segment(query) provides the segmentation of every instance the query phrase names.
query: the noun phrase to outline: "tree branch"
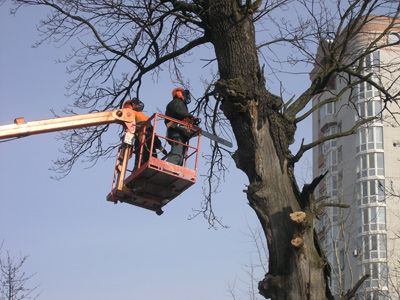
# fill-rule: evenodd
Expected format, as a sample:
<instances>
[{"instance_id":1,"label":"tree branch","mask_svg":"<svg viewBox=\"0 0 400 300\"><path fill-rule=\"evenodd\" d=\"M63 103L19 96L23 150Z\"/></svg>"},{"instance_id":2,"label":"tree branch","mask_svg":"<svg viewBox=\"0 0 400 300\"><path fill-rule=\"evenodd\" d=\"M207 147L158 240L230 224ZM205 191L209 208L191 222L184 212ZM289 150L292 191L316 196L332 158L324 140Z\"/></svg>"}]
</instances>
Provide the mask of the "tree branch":
<instances>
[{"instance_id":1,"label":"tree branch","mask_svg":"<svg viewBox=\"0 0 400 300\"><path fill-rule=\"evenodd\" d=\"M317 104L312 107L312 108L302 115L298 117L295 119L295 123L298 123L302 121L314 112L324 105L329 104L327 103L337 102L344 94L346 92L350 89L350 90L353 88L358 84L362 82L361 80L359 81L355 81L346 85L346 87L344 88L337 94L332 97L330 97L321 101Z\"/></svg>"},{"instance_id":2,"label":"tree branch","mask_svg":"<svg viewBox=\"0 0 400 300\"><path fill-rule=\"evenodd\" d=\"M136 61L130 57L125 53L120 51L113 48L104 41L96 29L94 25L90 23L87 19L85 19L82 17L75 15L72 14L63 9L59 6L46 0L41 0L44 2L40 4L49 6L53 8L57 11L68 17L85 25L90 28L95 37L100 44L102 46L108 51L112 53L120 56L125 58L126 59L130 62L134 64L137 68L141 68L141 65Z\"/></svg>"},{"instance_id":3,"label":"tree branch","mask_svg":"<svg viewBox=\"0 0 400 300\"><path fill-rule=\"evenodd\" d=\"M209 39L204 36L202 36L190 42L181 48L162 57L161 57L156 61L148 66L144 68L142 73L144 74L154 69L159 66L163 63L170 60L175 58L185 53L198 46L209 42Z\"/></svg>"},{"instance_id":4,"label":"tree branch","mask_svg":"<svg viewBox=\"0 0 400 300\"><path fill-rule=\"evenodd\" d=\"M385 97L385 102L389 101L393 101L400 93L394 94L396 95L391 95L389 91L384 87L379 84L373 80L373 73L369 73L365 75L362 75L361 73L354 71L350 68L347 68L343 70L343 71L348 74L355 77L360 79L361 82L366 82L370 84L383 94Z\"/></svg>"},{"instance_id":5,"label":"tree branch","mask_svg":"<svg viewBox=\"0 0 400 300\"><path fill-rule=\"evenodd\" d=\"M311 101L312 97L322 92L325 87L328 81L335 72L337 72L337 67L331 67L326 70L315 79L312 82L309 88L305 91L287 108L285 112L285 116L290 119L294 119L297 113L298 113L305 108L307 104Z\"/></svg>"},{"instance_id":6,"label":"tree branch","mask_svg":"<svg viewBox=\"0 0 400 300\"><path fill-rule=\"evenodd\" d=\"M349 300L355 297L357 291L364 282L364 281L370 277L370 274L366 274L360 278L351 290L348 290L345 295L342 296L340 300Z\"/></svg>"},{"instance_id":7,"label":"tree branch","mask_svg":"<svg viewBox=\"0 0 400 300\"><path fill-rule=\"evenodd\" d=\"M370 117L368 118L359 120L352 128L346 131L337 133L331 135L325 136L311 143L307 144L306 145L302 144L296 155L291 158L292 163L298 162L304 153L305 152L314 147L327 141L334 139L351 135L355 133L356 133L357 129L363 125L377 119L377 117Z\"/></svg>"},{"instance_id":8,"label":"tree branch","mask_svg":"<svg viewBox=\"0 0 400 300\"><path fill-rule=\"evenodd\" d=\"M176 11L177 10L184 12L190 12L196 14L200 14L201 10L197 5L188 3L182 1L174 0L161 0L161 3L171 3Z\"/></svg>"},{"instance_id":9,"label":"tree branch","mask_svg":"<svg viewBox=\"0 0 400 300\"><path fill-rule=\"evenodd\" d=\"M326 171L326 172L314 178L310 184L306 184L304 185L301 193L302 197L304 196L308 196L308 195L313 193L315 189L318 185L325 177L327 175L328 171Z\"/></svg>"}]
</instances>

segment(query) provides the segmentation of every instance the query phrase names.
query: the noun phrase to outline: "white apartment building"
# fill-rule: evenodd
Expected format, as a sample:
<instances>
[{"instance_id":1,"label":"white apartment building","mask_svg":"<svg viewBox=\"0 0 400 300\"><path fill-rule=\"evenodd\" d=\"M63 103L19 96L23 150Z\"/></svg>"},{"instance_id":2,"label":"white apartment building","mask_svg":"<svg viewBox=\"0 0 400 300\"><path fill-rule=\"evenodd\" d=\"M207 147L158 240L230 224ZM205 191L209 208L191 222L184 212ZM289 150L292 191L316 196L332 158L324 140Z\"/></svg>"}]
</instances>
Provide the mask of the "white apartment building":
<instances>
[{"instance_id":1,"label":"white apartment building","mask_svg":"<svg viewBox=\"0 0 400 300\"><path fill-rule=\"evenodd\" d=\"M336 297L351 288L365 274L371 275L359 289L357 299L375 300L388 299L400 299L400 199L391 193L397 193L400 197L400 114L396 123L391 113L383 109L382 94L373 85L364 82L345 92L337 102L328 103L313 113L313 140L338 132L347 131L363 118L378 116L380 118L359 128L355 134L345 137L328 141L313 149L313 176L329 172L316 190L316 198L320 201L344 204L349 208L327 207L321 216L317 228L322 247L326 252L327 258L332 268L331 289ZM400 91L400 46L381 48L369 54L362 62L366 74L373 72L374 81L381 82L387 87L392 95ZM351 43L351 49L364 49L373 36L382 32L390 20L384 17L378 17L370 21ZM314 105L341 91L348 83L346 78L339 74L330 83L330 91L313 100ZM399 26L383 37L381 42L390 43L400 39L400 23ZM400 112L399 106L395 103L388 103L388 108L395 114ZM310 76L315 76L316 66Z\"/></svg>"}]
</instances>

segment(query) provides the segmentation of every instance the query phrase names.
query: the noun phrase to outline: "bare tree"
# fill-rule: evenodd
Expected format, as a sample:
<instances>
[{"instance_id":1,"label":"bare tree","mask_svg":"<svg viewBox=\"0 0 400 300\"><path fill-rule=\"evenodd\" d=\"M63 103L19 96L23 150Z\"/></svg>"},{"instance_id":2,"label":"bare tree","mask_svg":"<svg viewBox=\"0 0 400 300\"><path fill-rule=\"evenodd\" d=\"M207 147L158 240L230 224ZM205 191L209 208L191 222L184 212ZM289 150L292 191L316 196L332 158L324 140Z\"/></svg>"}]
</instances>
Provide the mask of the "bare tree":
<instances>
[{"instance_id":1,"label":"bare tree","mask_svg":"<svg viewBox=\"0 0 400 300\"><path fill-rule=\"evenodd\" d=\"M29 281L32 279L33 275L28 275L24 270L25 266L28 256L21 256L20 258L16 258L12 257L8 250L2 254L0 246L0 300L13 300L34 299L38 299L37 286L33 287L28 286Z\"/></svg>"},{"instance_id":2,"label":"bare tree","mask_svg":"<svg viewBox=\"0 0 400 300\"><path fill-rule=\"evenodd\" d=\"M351 94L357 85L367 82L379 90L385 108L399 100L394 78L387 84L374 78L373 73L362 63L365 57L376 50L399 45L399 41L387 43L387 36L392 30L398 31L399 0L354 0L350 1L300 0L187 0L137 0L133 1L113 0L15 0L16 6L42 6L49 9L49 16L39 24L44 39L63 44L73 39L75 48L67 60L73 78L68 86L76 98L75 107L92 111L118 107L131 92L139 95L142 82L148 76L155 76L166 66L178 82L185 82L181 67L185 64L185 57L206 45L212 46L203 69L214 74L206 83L203 97L198 98L196 112L203 113L206 126L211 130L220 134L232 131L238 149L232 154L215 144L210 156L209 185L210 189L200 213L204 213L211 224L218 220L212 210L212 185L217 182L224 170L224 154L231 154L236 166L246 174L249 182L245 193L263 228L269 251L268 272L258 285L259 292L268 299L327 299L332 297L327 284L329 271L314 234L315 201L312 193L324 176L319 176L300 190L294 176L294 166L306 151L329 140L353 134L362 125L370 122L374 118L362 118L350 128L344 128L341 132L324 136L308 144L303 144L295 154L288 148L294 141L297 125L322 106L337 101L345 94ZM67 173L80 156L85 155L94 161L112 151L114 147L104 147L101 136L108 130L108 126L75 132L69 136L66 145L67 157L57 163ZM311 84L298 95L289 94L291 80L308 73L314 66ZM361 49L352 47L353 41L377 20L382 24L379 32L369 35ZM324 92L329 92L329 84L334 76L340 76L344 84L323 101L311 102ZM390 74L396 66L392 63L384 67ZM290 213L305 212L290 218ZM352 107L351 96L347 106ZM348 299L354 294L349 291ZM288 80L288 73L294 76Z\"/></svg>"},{"instance_id":3,"label":"bare tree","mask_svg":"<svg viewBox=\"0 0 400 300\"><path fill-rule=\"evenodd\" d=\"M261 228L261 227L256 228L252 228L248 225L248 235L249 241L253 246L253 250L250 255L249 261L247 263L244 267L245 274L246 278L238 278L228 285L228 291L230 295L233 300L241 299L252 300L257 300L261 299L257 288L259 279L259 275L268 272L267 268L268 256L268 250L266 246L265 237Z\"/></svg>"}]
</instances>

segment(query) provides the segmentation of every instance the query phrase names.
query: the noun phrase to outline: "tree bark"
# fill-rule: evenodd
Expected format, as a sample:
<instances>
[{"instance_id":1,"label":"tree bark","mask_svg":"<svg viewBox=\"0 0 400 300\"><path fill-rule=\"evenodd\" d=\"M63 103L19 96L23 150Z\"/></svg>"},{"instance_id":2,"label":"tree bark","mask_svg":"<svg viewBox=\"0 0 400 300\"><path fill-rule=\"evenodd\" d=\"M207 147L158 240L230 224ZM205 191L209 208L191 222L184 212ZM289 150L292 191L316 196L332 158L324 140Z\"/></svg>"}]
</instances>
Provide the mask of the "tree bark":
<instances>
[{"instance_id":1,"label":"tree bark","mask_svg":"<svg viewBox=\"0 0 400 300\"><path fill-rule=\"evenodd\" d=\"M260 293L267 298L276 299L313 299L318 300L330 298L326 290L325 262L321 256L314 239L313 216L308 203L312 193L306 195L300 194L293 173L293 166L290 162L289 146L292 142L295 129L294 121L284 117L279 111L282 104L281 99L266 91L265 82L258 59L255 41L255 31L251 14L246 14L236 1L228 0L214 0L206 16L209 27L207 32L214 47L218 63L220 78L215 87L223 98L221 108L231 123L238 145L234 158L237 167L245 172L249 180L247 195L250 205L256 213L264 231L269 249L269 272L259 284ZM305 221L298 225L290 219L289 214L296 211L304 211L308 214ZM293 246L291 242L296 237L300 245Z\"/></svg>"}]
</instances>

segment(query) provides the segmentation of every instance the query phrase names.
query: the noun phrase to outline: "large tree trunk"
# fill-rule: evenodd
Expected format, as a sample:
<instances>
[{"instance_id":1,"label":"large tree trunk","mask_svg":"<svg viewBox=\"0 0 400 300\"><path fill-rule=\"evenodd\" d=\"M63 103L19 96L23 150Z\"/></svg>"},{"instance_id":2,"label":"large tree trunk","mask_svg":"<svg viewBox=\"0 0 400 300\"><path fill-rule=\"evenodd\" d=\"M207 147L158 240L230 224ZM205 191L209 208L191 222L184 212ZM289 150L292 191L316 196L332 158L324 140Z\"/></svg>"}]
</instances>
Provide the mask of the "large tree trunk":
<instances>
[{"instance_id":1,"label":"large tree trunk","mask_svg":"<svg viewBox=\"0 0 400 300\"><path fill-rule=\"evenodd\" d=\"M289 145L292 141L295 127L293 122L283 117L280 112L281 100L266 90L264 77L258 60L255 42L255 33L251 14L244 15L239 12L237 1L227 0L213 0L206 17L211 28L208 32L214 46L218 62L220 78L216 87L222 98L222 109L231 123L238 145L234 158L237 166L247 174L250 183L247 192L247 197L251 206L255 211L261 223L267 239L269 251L269 271L259 285L260 294L273 299L327 299L326 280L324 273L324 263L314 239L312 222L313 218L308 208L306 196L299 192L293 174L293 166L290 162ZM307 219L302 224L296 224L290 219L289 214L296 211L307 211ZM301 244L294 246L291 242L297 235Z\"/></svg>"}]
</instances>

